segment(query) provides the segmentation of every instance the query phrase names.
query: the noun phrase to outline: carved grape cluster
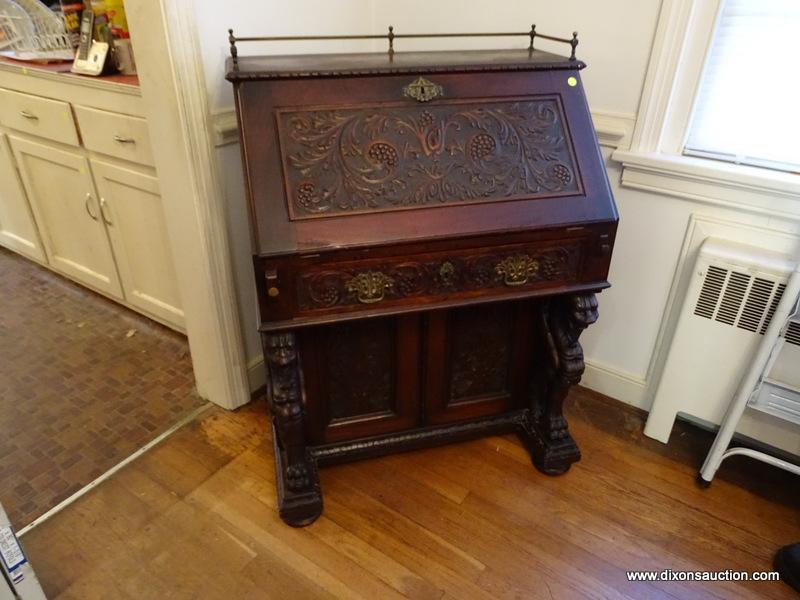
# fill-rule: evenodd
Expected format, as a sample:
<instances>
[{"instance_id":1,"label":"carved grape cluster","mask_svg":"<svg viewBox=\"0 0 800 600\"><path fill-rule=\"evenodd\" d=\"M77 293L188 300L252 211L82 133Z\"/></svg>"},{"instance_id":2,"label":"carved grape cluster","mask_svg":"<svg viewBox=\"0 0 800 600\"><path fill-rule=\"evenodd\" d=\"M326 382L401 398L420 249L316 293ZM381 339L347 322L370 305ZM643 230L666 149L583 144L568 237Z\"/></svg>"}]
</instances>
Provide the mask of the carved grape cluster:
<instances>
[{"instance_id":1,"label":"carved grape cluster","mask_svg":"<svg viewBox=\"0 0 800 600\"><path fill-rule=\"evenodd\" d=\"M399 160L397 151L392 145L385 142L375 142L370 145L368 152L368 155L373 162L392 168L396 166Z\"/></svg>"},{"instance_id":2,"label":"carved grape cluster","mask_svg":"<svg viewBox=\"0 0 800 600\"><path fill-rule=\"evenodd\" d=\"M307 181L301 183L297 186L295 195L298 203L304 208L311 211L320 210L320 198L314 183Z\"/></svg>"},{"instance_id":3,"label":"carved grape cluster","mask_svg":"<svg viewBox=\"0 0 800 600\"><path fill-rule=\"evenodd\" d=\"M433 124L434 120L434 116L429 110L424 110L420 115L419 122L422 127L427 127Z\"/></svg>"},{"instance_id":4,"label":"carved grape cluster","mask_svg":"<svg viewBox=\"0 0 800 600\"><path fill-rule=\"evenodd\" d=\"M551 176L560 181L564 186L570 183L572 179L572 173L570 169L564 164L558 163L550 167Z\"/></svg>"},{"instance_id":5,"label":"carved grape cluster","mask_svg":"<svg viewBox=\"0 0 800 600\"><path fill-rule=\"evenodd\" d=\"M397 278L395 282L395 287L400 294L400 295L405 296L410 295L417 291L418 285L416 281L411 277L406 276L402 276Z\"/></svg>"},{"instance_id":6,"label":"carved grape cluster","mask_svg":"<svg viewBox=\"0 0 800 600\"><path fill-rule=\"evenodd\" d=\"M479 133L470 140L469 153L473 160L477 161L485 158L495 152L496 146L496 141L492 136L486 133Z\"/></svg>"}]
</instances>

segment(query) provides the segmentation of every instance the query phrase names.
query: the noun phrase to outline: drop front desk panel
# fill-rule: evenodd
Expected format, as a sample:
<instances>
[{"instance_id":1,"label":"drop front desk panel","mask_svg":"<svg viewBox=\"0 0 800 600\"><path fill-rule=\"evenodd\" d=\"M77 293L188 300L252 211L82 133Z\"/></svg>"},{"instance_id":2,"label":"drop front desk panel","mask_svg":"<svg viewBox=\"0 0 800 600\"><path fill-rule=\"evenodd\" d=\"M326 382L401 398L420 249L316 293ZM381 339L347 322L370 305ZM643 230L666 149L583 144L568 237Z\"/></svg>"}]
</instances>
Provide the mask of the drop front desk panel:
<instances>
[{"instance_id":1,"label":"drop front desk panel","mask_svg":"<svg viewBox=\"0 0 800 600\"><path fill-rule=\"evenodd\" d=\"M561 411L569 387L578 382L585 366L578 335L598 317L595 293L605 288L618 219L580 80L583 63L537 50L249 57L229 60L227 77L234 84L251 218L254 260L272 420L280 514L287 523L298 526L312 522L323 510L317 466L515 430L529 449L534 465L547 474L562 474L581 456Z\"/></svg>"}]
</instances>

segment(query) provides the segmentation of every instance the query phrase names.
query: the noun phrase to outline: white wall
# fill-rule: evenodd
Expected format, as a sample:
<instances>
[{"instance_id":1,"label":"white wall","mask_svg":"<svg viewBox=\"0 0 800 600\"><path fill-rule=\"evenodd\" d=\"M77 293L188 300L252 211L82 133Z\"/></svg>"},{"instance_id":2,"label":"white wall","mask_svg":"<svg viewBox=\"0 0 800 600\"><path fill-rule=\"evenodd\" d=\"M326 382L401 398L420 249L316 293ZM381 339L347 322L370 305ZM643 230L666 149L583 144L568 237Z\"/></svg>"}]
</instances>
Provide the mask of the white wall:
<instances>
[{"instance_id":1,"label":"white wall","mask_svg":"<svg viewBox=\"0 0 800 600\"><path fill-rule=\"evenodd\" d=\"M545 0L494 3L452 0L390 2L386 0L349 0L331 3L307 0L285 3L239 0L223 5L196 2L210 101L213 112L224 113L233 109L229 83L224 81L223 63L228 51L225 31L231 25L239 35L260 35L383 32L390 23L397 32L488 31L527 31L533 22L541 33L568 37L574 29L579 32L578 56L589 65L582 74L592 112L630 120L636 115L661 0L587 2L583 0L566 0L556 3ZM614 148L603 148L621 219L610 275L612 287L600 296L601 318L582 338L588 366L584 384L635 405L648 409L650 400L646 387L649 369L685 232L692 212L748 222L762 222L756 217L673 197L620 187L620 166L608 158ZM237 144L219 148L226 185L229 216L248 354L256 365L261 354L256 329L255 297L247 237L247 219ZM383 50L384 42L342 42L328 45L300 43L241 48L240 53L272 53ZM396 40L396 49L491 47L516 47L526 42L512 38L497 40ZM539 47L563 53L567 47L544 42ZM796 225L772 221L771 226L791 229ZM769 430L781 427L767 418Z\"/></svg>"}]
</instances>

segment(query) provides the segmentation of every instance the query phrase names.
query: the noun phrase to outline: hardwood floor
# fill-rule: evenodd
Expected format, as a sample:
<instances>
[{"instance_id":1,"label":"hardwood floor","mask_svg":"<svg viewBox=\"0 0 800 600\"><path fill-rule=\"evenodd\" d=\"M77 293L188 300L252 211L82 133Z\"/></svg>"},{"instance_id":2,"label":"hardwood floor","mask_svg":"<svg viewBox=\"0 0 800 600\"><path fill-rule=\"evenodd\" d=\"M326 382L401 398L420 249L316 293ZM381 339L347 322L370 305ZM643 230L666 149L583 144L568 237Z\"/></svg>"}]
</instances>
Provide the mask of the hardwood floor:
<instances>
[{"instance_id":1,"label":"hardwood floor","mask_svg":"<svg viewBox=\"0 0 800 600\"><path fill-rule=\"evenodd\" d=\"M275 511L274 473L263 400L230 414L214 408L22 539L49 598L228 598L633 598L794 598L794 592L783 583L628 583L626 570L771 570L771 558L777 547L800 539L799 477L737 458L726 462L710 489L700 490L694 484L695 473L710 442L710 435L679 423L669 447L642 437L640 413L584 389L573 391L568 408L572 430L584 455L566 476L551 478L537 472L514 436L498 437L323 469L325 513L313 526L298 530L283 525Z\"/></svg>"}]
</instances>

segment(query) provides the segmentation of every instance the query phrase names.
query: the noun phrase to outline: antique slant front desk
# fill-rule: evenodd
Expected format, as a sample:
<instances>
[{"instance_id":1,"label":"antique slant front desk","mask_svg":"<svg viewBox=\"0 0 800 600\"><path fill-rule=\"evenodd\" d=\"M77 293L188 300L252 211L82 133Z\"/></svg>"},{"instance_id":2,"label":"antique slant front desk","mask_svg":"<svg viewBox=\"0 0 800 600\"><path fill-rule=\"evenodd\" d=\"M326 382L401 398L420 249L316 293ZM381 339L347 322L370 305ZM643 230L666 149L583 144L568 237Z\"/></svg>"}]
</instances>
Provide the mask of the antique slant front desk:
<instances>
[{"instance_id":1,"label":"antique slant front desk","mask_svg":"<svg viewBox=\"0 0 800 600\"><path fill-rule=\"evenodd\" d=\"M597 318L596 293L605 287L618 218L578 73L585 65L575 58L576 39L547 38L530 29L528 49L492 51L393 52L398 39L417 36L388 33L389 53L239 57L236 43L290 38L236 38L231 31L227 78L234 84L254 244L254 258L272 423L280 515L295 527L311 523L323 510L317 466L515 430L529 449L534 465L547 474L562 474L581 456L562 413L562 401L585 367L578 335ZM573 48L569 59L533 48L536 37L565 42Z\"/></svg>"}]
</instances>

